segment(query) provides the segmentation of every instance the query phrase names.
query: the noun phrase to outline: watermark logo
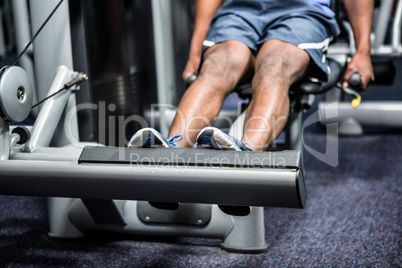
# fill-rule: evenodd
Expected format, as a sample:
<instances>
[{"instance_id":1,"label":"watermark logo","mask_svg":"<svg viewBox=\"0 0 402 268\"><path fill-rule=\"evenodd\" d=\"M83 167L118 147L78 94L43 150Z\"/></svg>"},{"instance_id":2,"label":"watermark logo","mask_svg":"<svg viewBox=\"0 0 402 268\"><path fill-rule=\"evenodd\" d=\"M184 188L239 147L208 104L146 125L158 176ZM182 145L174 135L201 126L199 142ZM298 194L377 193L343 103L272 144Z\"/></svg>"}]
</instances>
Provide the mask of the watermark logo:
<instances>
[{"instance_id":1,"label":"watermark logo","mask_svg":"<svg viewBox=\"0 0 402 268\"><path fill-rule=\"evenodd\" d=\"M147 116L148 120L143 117L138 115L134 115L126 117L122 116L107 116L108 113L116 110L116 106L112 104L106 105L105 101L97 104L92 103L80 104L69 111L66 115L65 126L66 136L71 144L81 147L79 140L73 126L77 119L77 113L83 110L87 110L98 113L99 122L97 122L99 127L98 134L100 144L106 144L106 138L105 131L109 131L109 139L116 139L117 134L119 142L118 147L125 148L128 143L125 133L128 124L134 122L141 128L160 126L166 124L163 128L169 128L174 116L180 123L180 129L181 133L187 132L186 138L192 134L198 134L199 129L193 127L195 122L203 122L203 124L212 125L218 118L214 118L211 123L205 116L198 116L191 118L185 118L183 113L176 107L171 105L152 105L151 114ZM333 167L338 166L339 153L338 148L338 101L327 105L310 116L298 127L301 129L291 129L296 132L293 138L298 139L304 150L309 153L317 159ZM244 121L244 115L242 120L238 120L233 124L231 117L221 117L221 120L226 120L228 124L233 125L233 129L237 129L237 139L243 138L240 136L245 134L245 138L249 138L247 135L262 133L271 133L283 128L286 121L286 117L272 118L270 121L262 117L254 118ZM305 129L314 124L322 122L323 116L325 117L326 137L325 151L321 152L308 145L304 137L304 133ZM164 161L183 167L188 163L189 159L169 159L169 161ZM263 127L259 129L250 127L253 121L264 121ZM211 162L222 161L219 163L224 167L226 159L203 159L204 162ZM251 145L256 148L266 145L257 144L251 139L249 139ZM246 161L256 161L256 164L262 165L261 160L255 159L250 159ZM150 159L150 163L155 163L162 159ZM245 125L248 131L239 131ZM125 158L123 149L120 154L120 157ZM137 155L133 155L132 160L136 159ZM167 130L162 134L167 135ZM191 141L186 141L190 144Z\"/></svg>"},{"instance_id":2,"label":"watermark logo","mask_svg":"<svg viewBox=\"0 0 402 268\"><path fill-rule=\"evenodd\" d=\"M337 167L339 163L339 144L338 125L337 121L338 117L338 102L334 102L324 106L320 109L308 117L304 122L302 126L302 135L303 148L317 159L333 167ZM326 127L326 139L325 152L323 153L320 152L307 145L304 138L304 131L308 126L319 123L324 121L327 122Z\"/></svg>"},{"instance_id":3,"label":"watermark logo","mask_svg":"<svg viewBox=\"0 0 402 268\"><path fill-rule=\"evenodd\" d=\"M246 153L236 153L230 157L227 155L215 155L203 152L196 152L193 154L187 154L185 158L181 154L170 151L169 154L164 154L160 155L154 154L143 154L136 152L132 152L129 154L130 160L129 158L130 167L135 168L141 168L150 169L151 174L159 171L164 172L168 169L174 169L183 174L187 171L189 167L220 168L234 167L237 168L249 168L253 169L270 168L281 169L286 167L286 162L285 158L274 152L269 152L262 154L258 154L250 152Z\"/></svg>"}]
</instances>

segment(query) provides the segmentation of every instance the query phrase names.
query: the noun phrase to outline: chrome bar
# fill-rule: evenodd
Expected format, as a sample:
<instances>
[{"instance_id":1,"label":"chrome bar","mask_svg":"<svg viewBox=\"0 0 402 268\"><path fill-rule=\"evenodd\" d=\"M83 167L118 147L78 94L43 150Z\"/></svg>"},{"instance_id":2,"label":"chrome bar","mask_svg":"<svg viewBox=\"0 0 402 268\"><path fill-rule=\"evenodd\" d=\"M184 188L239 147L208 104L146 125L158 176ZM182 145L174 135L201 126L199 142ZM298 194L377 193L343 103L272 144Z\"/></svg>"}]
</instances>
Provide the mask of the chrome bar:
<instances>
[{"instance_id":1,"label":"chrome bar","mask_svg":"<svg viewBox=\"0 0 402 268\"><path fill-rule=\"evenodd\" d=\"M9 158L10 150L10 141L9 126L9 122L0 116L0 160L6 160Z\"/></svg>"},{"instance_id":2,"label":"chrome bar","mask_svg":"<svg viewBox=\"0 0 402 268\"><path fill-rule=\"evenodd\" d=\"M65 90L45 102L42 107L34 124L31 134L31 138L25 146L25 151L33 151L37 147L44 147L49 146L61 117L64 110L70 97L71 91L69 90ZM71 71L65 66L58 66L56 75L49 91L48 96L54 93L63 88L65 83L69 82L73 77L75 73Z\"/></svg>"},{"instance_id":3,"label":"chrome bar","mask_svg":"<svg viewBox=\"0 0 402 268\"><path fill-rule=\"evenodd\" d=\"M161 133L166 136L170 127L170 123L165 116L165 110L171 108L173 103L173 90L176 88L175 81L173 50L172 29L171 6L171 0L152 0L152 12L154 32L156 69L157 79L158 102L161 115L159 124Z\"/></svg>"},{"instance_id":4,"label":"chrome bar","mask_svg":"<svg viewBox=\"0 0 402 268\"><path fill-rule=\"evenodd\" d=\"M375 25L374 30L374 38L373 42L372 47L375 51L377 49L384 44L386 34L389 23L389 20L393 5L394 0L382 0L378 15L377 16Z\"/></svg>"},{"instance_id":5,"label":"chrome bar","mask_svg":"<svg viewBox=\"0 0 402 268\"><path fill-rule=\"evenodd\" d=\"M357 109L351 107L350 103L340 103L335 106L328 105L328 103L319 103L319 109L320 113L319 117L322 124L328 124L335 123L347 118L353 118L363 125L381 126L402 127L402 122L401 118L402 110L402 106L400 101L388 101L386 102L367 102L361 103ZM336 113L337 117L329 116Z\"/></svg>"},{"instance_id":6,"label":"chrome bar","mask_svg":"<svg viewBox=\"0 0 402 268\"><path fill-rule=\"evenodd\" d=\"M237 205L288 207L293 208L302 208L305 202L304 183L303 174L297 169L284 169L242 168L190 166L178 166L143 164L134 165L126 164L79 164L75 162L56 161L52 162L44 161L9 160L0 162L0 194L11 195L46 196L103 199L137 200L167 202L202 203Z\"/></svg>"},{"instance_id":7,"label":"chrome bar","mask_svg":"<svg viewBox=\"0 0 402 268\"><path fill-rule=\"evenodd\" d=\"M401 47L401 36L402 16L402 1L400 0L398 2L396 11L393 24L392 33L392 45L393 53L399 56L400 55L402 54Z\"/></svg>"}]
</instances>

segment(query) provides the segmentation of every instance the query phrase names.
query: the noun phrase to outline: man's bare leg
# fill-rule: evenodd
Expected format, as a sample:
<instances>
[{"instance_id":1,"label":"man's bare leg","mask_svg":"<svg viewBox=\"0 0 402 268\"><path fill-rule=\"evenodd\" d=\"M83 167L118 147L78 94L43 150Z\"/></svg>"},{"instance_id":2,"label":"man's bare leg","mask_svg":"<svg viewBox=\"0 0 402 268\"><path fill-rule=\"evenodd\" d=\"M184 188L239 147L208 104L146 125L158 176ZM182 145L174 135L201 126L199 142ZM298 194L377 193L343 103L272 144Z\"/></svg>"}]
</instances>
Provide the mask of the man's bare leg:
<instances>
[{"instance_id":1,"label":"man's bare leg","mask_svg":"<svg viewBox=\"0 0 402 268\"><path fill-rule=\"evenodd\" d=\"M256 59L255 70L255 74L252 82L253 96L247 111L246 116L242 141L250 148L256 151L264 151L275 139L279 135L286 123L289 111L289 102L288 91L290 86L306 74L310 60L309 55L303 50L293 45L277 40L269 40L262 46Z\"/></svg>"},{"instance_id":2,"label":"man's bare leg","mask_svg":"<svg viewBox=\"0 0 402 268\"><path fill-rule=\"evenodd\" d=\"M212 46L205 52L202 67L196 81L188 88L180 102L177 112L168 136L181 135L185 136L178 144L179 147L192 147L200 130L205 127L213 124L220 111L223 102L226 97L234 88L241 79L252 74L255 58L248 47L242 43L237 41L229 41Z\"/></svg>"}]
</instances>

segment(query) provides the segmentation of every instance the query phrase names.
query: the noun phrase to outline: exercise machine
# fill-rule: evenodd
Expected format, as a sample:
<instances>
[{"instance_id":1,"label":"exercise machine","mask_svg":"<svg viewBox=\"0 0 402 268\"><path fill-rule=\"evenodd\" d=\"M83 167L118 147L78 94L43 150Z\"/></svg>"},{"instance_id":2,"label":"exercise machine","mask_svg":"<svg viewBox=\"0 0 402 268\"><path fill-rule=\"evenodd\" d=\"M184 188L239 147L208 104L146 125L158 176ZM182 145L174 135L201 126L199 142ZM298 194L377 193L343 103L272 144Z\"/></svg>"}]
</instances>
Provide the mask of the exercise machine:
<instances>
[{"instance_id":1,"label":"exercise machine","mask_svg":"<svg viewBox=\"0 0 402 268\"><path fill-rule=\"evenodd\" d=\"M70 104L81 83L86 80L86 75L73 71L71 67L59 65L46 97L32 127L16 127L9 124L23 121L31 111L34 95L30 79L23 69L15 66L6 67L1 70L0 85L0 157L0 194L38 196L48 197L50 236L57 238L79 238L97 232L112 232L134 234L203 237L222 240L222 248L229 251L253 253L266 251L263 207L303 208L306 203L306 193L302 152L301 111L311 106L311 95L320 94L333 87L340 79L342 66L335 61L331 61L332 76L328 83L306 80L294 86L291 93L292 109L286 130L286 150L259 153L253 152L229 152L204 149L141 149L107 146L97 143L80 142L76 130L77 106ZM239 215L222 211L218 205L251 207L249 215ZM173 210L161 209L150 206L149 202L179 202L179 208ZM52 142L59 126L63 126L66 139L63 144L54 145Z\"/></svg>"},{"instance_id":2,"label":"exercise machine","mask_svg":"<svg viewBox=\"0 0 402 268\"><path fill-rule=\"evenodd\" d=\"M61 147L48 147L73 89L65 89L57 95L44 102L33 127L30 131L19 127L10 131L9 122L22 121L31 108L32 94L28 79L20 67L10 67L3 70L0 84L2 117L1 122L2 159L0 163L0 194L57 197L73 197L77 199L49 199L50 235L54 237L79 237L89 230L115 231L142 234L161 234L223 238L223 248L236 251L260 251L266 248L264 236L263 213L262 206L277 206L295 208L304 208L306 197L300 151L288 151L271 153L229 152L218 152L211 150L177 149L133 149L82 144L69 135L72 144ZM48 96L57 92L68 84L83 80L81 75L60 65ZM256 206L248 217L239 217L225 214L214 205L209 204L215 204ZM137 200L163 202L185 202L175 212L156 209L144 202ZM67 131L69 121L74 115L74 110L64 118Z\"/></svg>"},{"instance_id":3,"label":"exercise machine","mask_svg":"<svg viewBox=\"0 0 402 268\"><path fill-rule=\"evenodd\" d=\"M83 237L87 232L102 231L141 234L206 237L223 239L222 247L226 250L240 252L260 252L265 250L263 207L268 206L294 208L304 208L306 201L300 129L300 112L305 94L314 88L318 94L328 85L303 83L293 91L293 112L287 132L290 136L289 150L259 153L253 152L230 152L205 149L143 149L108 147L97 144L81 143L73 136L69 124L77 111L73 109L63 116L63 111L68 102L71 92L77 89L75 85L85 80L86 76L70 70L64 66L60 66L48 94L51 98L45 101L31 130L23 127L10 128L9 123L23 121L31 109L33 95L27 75L20 67L4 68L0 83L0 93L2 117L0 127L1 131L0 194L57 197L49 199L50 236L60 238ZM63 120L71 144L61 147L50 147L50 142L60 120ZM228 215L215 204L237 206L252 206L250 214L246 216ZM147 202L181 202L177 210L156 209ZM340 70L332 69L336 78L330 82L336 82L340 76Z\"/></svg>"}]
</instances>

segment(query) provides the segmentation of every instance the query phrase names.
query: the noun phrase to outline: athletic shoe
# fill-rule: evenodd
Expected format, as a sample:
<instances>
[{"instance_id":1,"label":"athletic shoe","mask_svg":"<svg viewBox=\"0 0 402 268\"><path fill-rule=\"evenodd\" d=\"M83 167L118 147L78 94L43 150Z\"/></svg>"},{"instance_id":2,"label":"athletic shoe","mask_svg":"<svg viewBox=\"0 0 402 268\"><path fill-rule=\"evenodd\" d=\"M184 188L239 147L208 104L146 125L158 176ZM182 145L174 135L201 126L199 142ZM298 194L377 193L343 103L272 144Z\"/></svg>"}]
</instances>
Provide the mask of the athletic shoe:
<instances>
[{"instance_id":1,"label":"athletic shoe","mask_svg":"<svg viewBox=\"0 0 402 268\"><path fill-rule=\"evenodd\" d=\"M243 143L236 138L228 135L219 129L214 127L205 127L199 133L196 140L197 148L207 148L224 150L237 151L252 151L251 149L246 147Z\"/></svg>"},{"instance_id":2,"label":"athletic shoe","mask_svg":"<svg viewBox=\"0 0 402 268\"><path fill-rule=\"evenodd\" d=\"M171 148L177 148L177 142L181 140L184 137L181 135L174 136L167 139L160 133L156 130L152 128L143 128L136 132L131 138L128 144L128 148L156 148L160 147Z\"/></svg>"}]
</instances>

